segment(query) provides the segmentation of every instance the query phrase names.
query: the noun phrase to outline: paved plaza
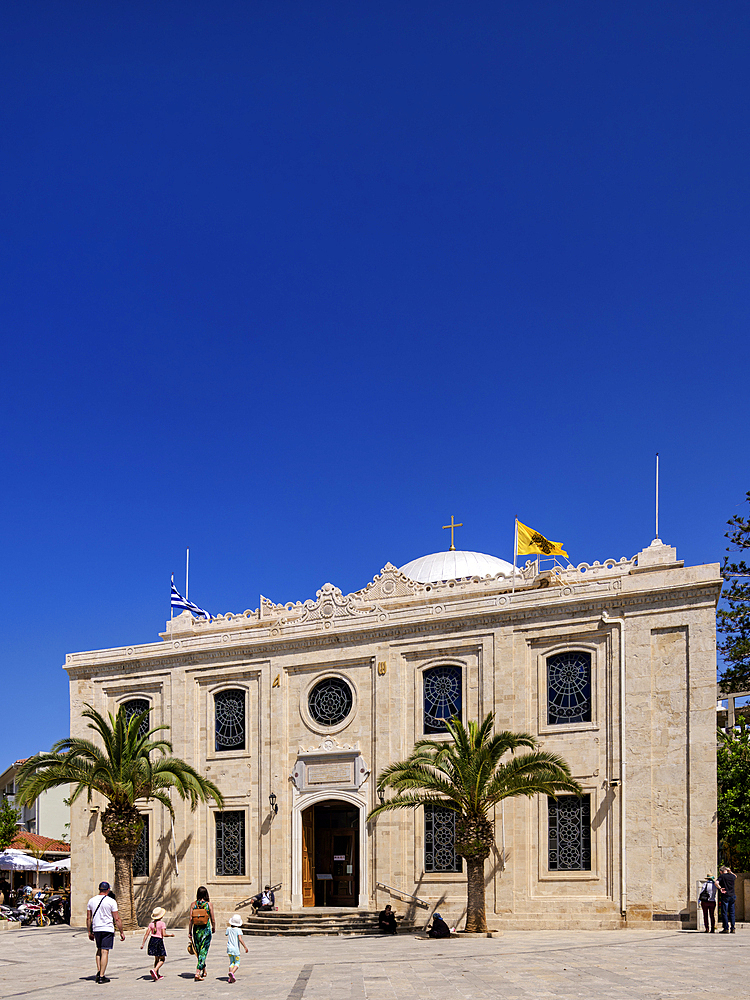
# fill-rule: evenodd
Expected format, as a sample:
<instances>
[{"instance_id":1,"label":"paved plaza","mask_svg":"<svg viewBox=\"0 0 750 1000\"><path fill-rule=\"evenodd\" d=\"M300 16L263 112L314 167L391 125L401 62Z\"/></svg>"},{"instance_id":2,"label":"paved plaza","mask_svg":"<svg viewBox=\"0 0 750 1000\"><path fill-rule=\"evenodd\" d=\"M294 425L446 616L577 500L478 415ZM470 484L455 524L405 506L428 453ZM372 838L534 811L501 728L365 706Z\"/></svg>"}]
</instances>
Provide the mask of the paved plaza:
<instances>
[{"instance_id":1,"label":"paved plaza","mask_svg":"<svg viewBox=\"0 0 750 1000\"><path fill-rule=\"evenodd\" d=\"M734 936L681 931L505 932L501 937L432 941L407 935L391 938L246 938L251 953L243 956L237 983L229 985L224 941L218 935L209 955L207 980L193 983L194 967L184 929L166 942L169 955L163 980L154 984L148 972L152 960L140 948L142 934L128 935L124 943L117 941L109 962L110 984L95 985L94 947L83 930L64 928L6 930L0 934L0 997L13 998L52 997L63 1000L103 993L114 1000L162 995L169 998L204 996L270 1000L465 1000L587 997L591 1000L660 1000L711 996L713 1000L746 996L750 974L750 926L742 926Z\"/></svg>"}]
</instances>

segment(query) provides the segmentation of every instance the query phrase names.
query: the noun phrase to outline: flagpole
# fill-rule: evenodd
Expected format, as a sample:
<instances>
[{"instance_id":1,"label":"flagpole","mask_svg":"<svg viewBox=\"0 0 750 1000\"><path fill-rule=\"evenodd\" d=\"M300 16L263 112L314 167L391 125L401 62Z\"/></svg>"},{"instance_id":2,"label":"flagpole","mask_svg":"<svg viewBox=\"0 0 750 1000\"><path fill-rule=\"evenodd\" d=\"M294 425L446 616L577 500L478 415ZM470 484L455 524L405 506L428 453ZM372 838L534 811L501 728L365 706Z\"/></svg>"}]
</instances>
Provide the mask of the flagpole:
<instances>
[{"instance_id":1,"label":"flagpole","mask_svg":"<svg viewBox=\"0 0 750 1000\"><path fill-rule=\"evenodd\" d=\"M189 600L189 585L188 587L189 579L189 546L186 550L186 576L185 593L185 597L186 601Z\"/></svg>"},{"instance_id":2,"label":"flagpole","mask_svg":"<svg viewBox=\"0 0 750 1000\"><path fill-rule=\"evenodd\" d=\"M514 548L513 555L514 559L513 566L513 572L512 595L514 595L515 591L516 569L517 548L518 534L518 523L517 518L514 518Z\"/></svg>"},{"instance_id":3,"label":"flagpole","mask_svg":"<svg viewBox=\"0 0 750 1000\"><path fill-rule=\"evenodd\" d=\"M656 469L655 492L655 538L659 540L659 454L657 451L656 456Z\"/></svg>"}]
</instances>

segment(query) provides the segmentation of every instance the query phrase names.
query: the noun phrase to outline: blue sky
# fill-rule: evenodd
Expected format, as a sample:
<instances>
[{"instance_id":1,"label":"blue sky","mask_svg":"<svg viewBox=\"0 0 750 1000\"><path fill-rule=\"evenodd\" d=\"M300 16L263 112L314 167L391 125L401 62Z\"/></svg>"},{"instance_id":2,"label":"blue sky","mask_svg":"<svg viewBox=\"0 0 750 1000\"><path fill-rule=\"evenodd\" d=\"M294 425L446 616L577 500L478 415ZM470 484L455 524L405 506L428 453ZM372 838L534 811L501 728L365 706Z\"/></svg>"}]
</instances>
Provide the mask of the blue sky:
<instances>
[{"instance_id":1,"label":"blue sky","mask_svg":"<svg viewBox=\"0 0 750 1000\"><path fill-rule=\"evenodd\" d=\"M721 559L724 525L749 489L747 440L749 71L750 9L744 2L379 2L44 2L4 7L0 45L2 210L0 440L4 627L0 641L6 755L11 760L47 746L69 731L64 653L156 640L169 614L169 574L182 586L186 545L191 549L190 597L214 613L257 607L260 592L277 601L306 599L328 580L347 592L364 586L381 567L447 547L450 515L463 522L457 546L511 558L514 515L565 544L574 562L632 555L653 539L654 453L661 453L661 535L690 564Z\"/></svg>"}]
</instances>

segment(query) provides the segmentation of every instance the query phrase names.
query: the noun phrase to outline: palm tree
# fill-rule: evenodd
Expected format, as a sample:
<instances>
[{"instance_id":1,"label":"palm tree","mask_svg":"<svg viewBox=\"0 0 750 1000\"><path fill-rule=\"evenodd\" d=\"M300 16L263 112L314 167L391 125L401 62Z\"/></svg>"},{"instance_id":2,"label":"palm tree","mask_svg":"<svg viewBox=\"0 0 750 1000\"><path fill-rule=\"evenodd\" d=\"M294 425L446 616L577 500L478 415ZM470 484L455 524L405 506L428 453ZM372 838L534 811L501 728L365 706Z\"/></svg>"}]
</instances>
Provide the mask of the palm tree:
<instances>
[{"instance_id":1,"label":"palm tree","mask_svg":"<svg viewBox=\"0 0 750 1000\"><path fill-rule=\"evenodd\" d=\"M529 734L505 731L493 735L494 713L489 713L481 723L470 721L467 729L456 716L445 724L452 741L442 742L426 739L418 741L408 759L390 765L380 773L377 784L379 792L391 787L397 794L371 811L369 819L385 811L436 804L457 813L455 851L467 861L467 916L465 930L471 932L486 932L484 864L494 844L494 824L489 814L493 807L506 798L542 794L554 797L558 791L582 795L581 785L571 776L569 765L560 756L539 749L539 743ZM532 750L501 763L502 756L523 747Z\"/></svg>"},{"instance_id":2,"label":"palm tree","mask_svg":"<svg viewBox=\"0 0 750 1000\"><path fill-rule=\"evenodd\" d=\"M216 785L201 776L186 761L170 756L172 744L165 739L153 738L160 730L170 729L165 723L147 731L148 709L128 719L124 707L106 719L89 704L81 715L90 720L88 727L100 736L103 749L90 740L74 737L58 741L48 753L39 753L24 763L16 776L19 783L18 802L29 805L44 791L62 785L72 785L71 804L86 790L89 803L95 791L109 802L101 817L101 829L114 860L115 872L115 890L124 927L131 930L137 926L134 909L132 863L141 838L143 821L136 807L136 801L158 800L175 817L169 791L174 787L182 799L189 799L192 810L201 801L212 799L221 807L224 798Z\"/></svg>"}]
</instances>

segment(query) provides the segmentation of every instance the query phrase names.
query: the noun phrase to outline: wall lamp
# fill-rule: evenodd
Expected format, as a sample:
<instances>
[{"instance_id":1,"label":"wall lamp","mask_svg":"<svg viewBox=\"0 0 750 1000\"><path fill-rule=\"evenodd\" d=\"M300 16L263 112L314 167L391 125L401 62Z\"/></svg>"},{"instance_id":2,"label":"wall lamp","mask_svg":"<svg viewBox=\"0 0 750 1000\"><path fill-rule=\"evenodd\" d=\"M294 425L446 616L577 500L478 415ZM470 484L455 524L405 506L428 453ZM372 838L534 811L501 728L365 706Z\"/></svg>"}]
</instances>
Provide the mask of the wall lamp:
<instances>
[{"instance_id":1,"label":"wall lamp","mask_svg":"<svg viewBox=\"0 0 750 1000\"><path fill-rule=\"evenodd\" d=\"M385 794L383 789L379 787L378 791L378 795L380 802L381 806L384 804L385 800Z\"/></svg>"},{"instance_id":2,"label":"wall lamp","mask_svg":"<svg viewBox=\"0 0 750 1000\"><path fill-rule=\"evenodd\" d=\"M278 813L277 797L275 793L271 792L269 796L269 801L272 812L277 816Z\"/></svg>"}]
</instances>

